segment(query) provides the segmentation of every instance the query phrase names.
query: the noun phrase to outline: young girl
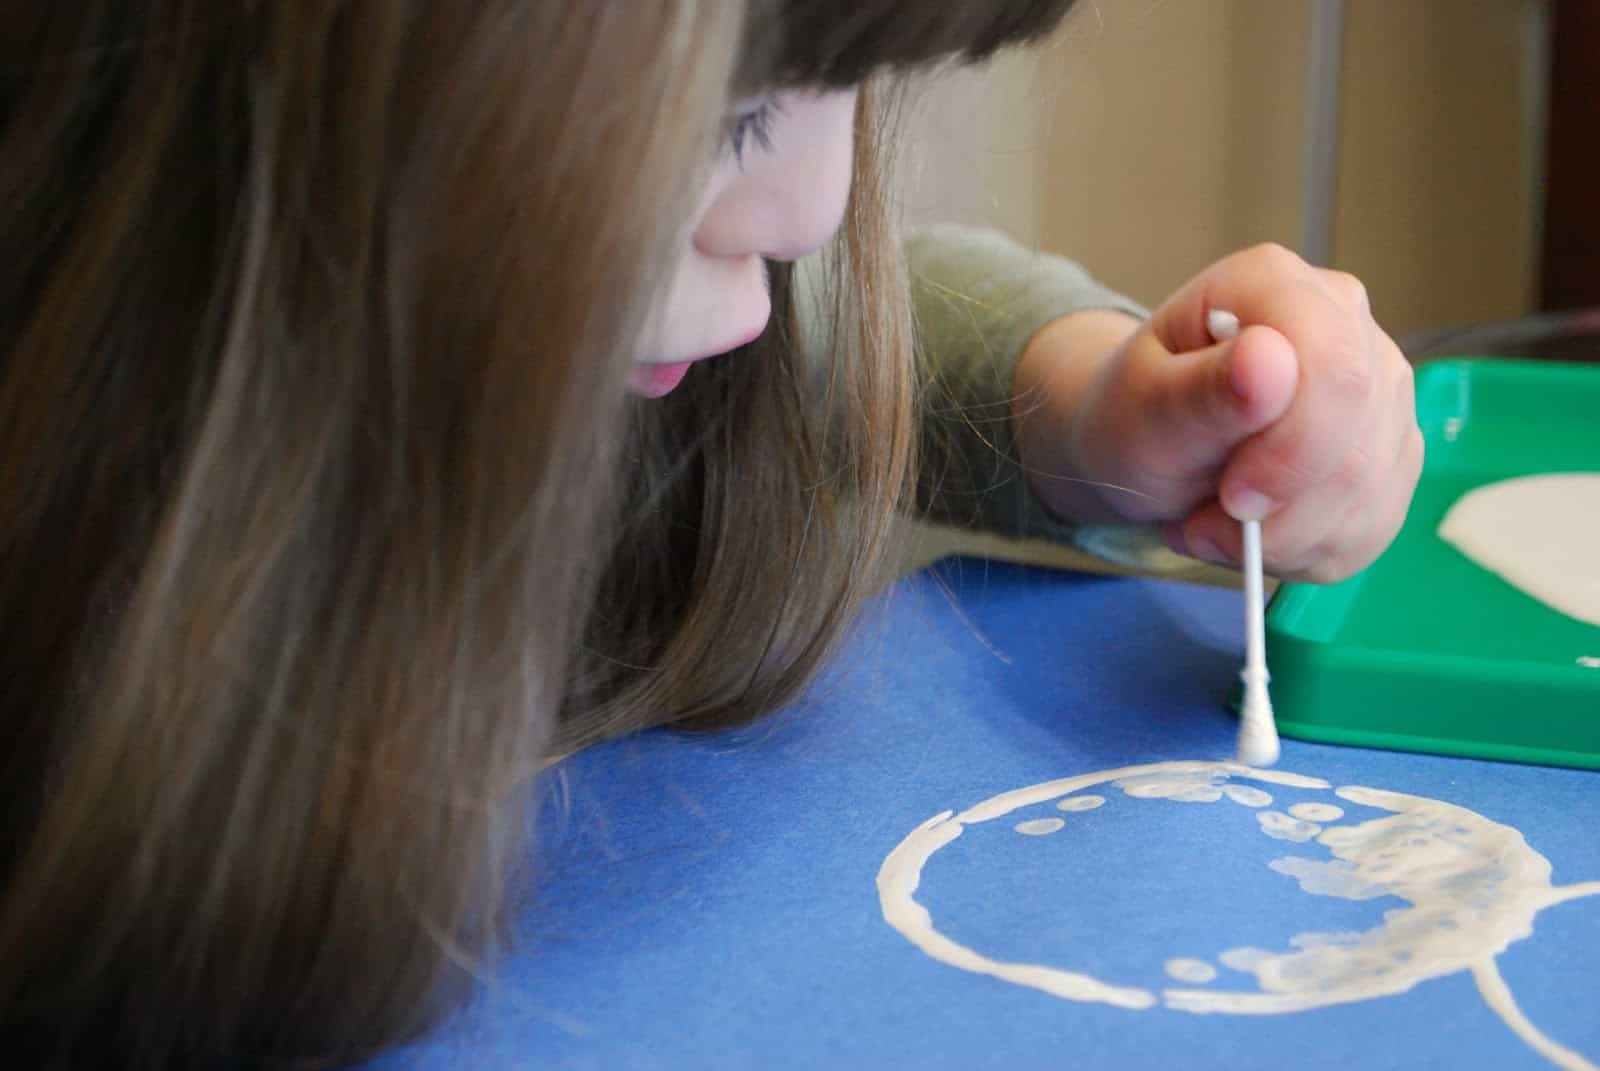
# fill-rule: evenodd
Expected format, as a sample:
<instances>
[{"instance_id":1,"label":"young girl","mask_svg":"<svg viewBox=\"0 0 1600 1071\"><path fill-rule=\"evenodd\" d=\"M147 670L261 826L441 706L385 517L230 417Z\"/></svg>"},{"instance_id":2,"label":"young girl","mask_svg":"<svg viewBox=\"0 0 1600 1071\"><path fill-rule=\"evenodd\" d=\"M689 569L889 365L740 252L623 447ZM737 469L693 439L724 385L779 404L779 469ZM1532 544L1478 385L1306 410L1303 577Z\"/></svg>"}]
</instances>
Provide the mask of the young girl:
<instances>
[{"instance_id":1,"label":"young girl","mask_svg":"<svg viewBox=\"0 0 1600 1071\"><path fill-rule=\"evenodd\" d=\"M6 728L0 1010L8 1048L35 1066L338 1063L420 1029L463 993L492 942L526 849L527 785L550 755L651 724L709 728L755 718L795 695L873 586L901 495L942 517L1035 533L1101 519L1164 522L1174 547L1218 561L1237 557L1236 518L1263 517L1269 562L1279 574L1331 580L1369 562L1397 530L1421 462L1406 364L1369 314L1359 284L1269 247L1210 267L1148 317L1064 261L1030 255L995 235L938 228L911 239L912 287L889 218L884 156L897 72L945 57L975 58L1048 32L1071 0L458 0L301 0L220 5L193 0L41 2L7 6L0 125L0 714ZM1203 326L1211 308L1233 310L1247 327L1235 343L1212 346Z\"/></svg>"}]
</instances>

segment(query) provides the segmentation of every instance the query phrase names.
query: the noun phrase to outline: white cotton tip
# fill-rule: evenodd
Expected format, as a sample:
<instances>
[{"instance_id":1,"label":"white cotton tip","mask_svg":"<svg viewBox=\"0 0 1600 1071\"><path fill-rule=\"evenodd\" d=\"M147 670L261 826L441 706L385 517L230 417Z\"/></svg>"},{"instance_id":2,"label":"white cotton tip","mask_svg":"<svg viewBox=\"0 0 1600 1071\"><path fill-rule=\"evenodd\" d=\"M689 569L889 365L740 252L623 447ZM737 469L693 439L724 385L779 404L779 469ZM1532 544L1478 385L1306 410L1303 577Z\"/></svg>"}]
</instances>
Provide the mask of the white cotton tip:
<instances>
[{"instance_id":1,"label":"white cotton tip","mask_svg":"<svg viewBox=\"0 0 1600 1071\"><path fill-rule=\"evenodd\" d=\"M1280 756L1280 743L1270 699L1264 679L1247 679L1241 710L1241 720L1238 738L1237 753L1238 761L1248 766L1265 767L1274 765Z\"/></svg>"},{"instance_id":2,"label":"white cotton tip","mask_svg":"<svg viewBox=\"0 0 1600 1071\"><path fill-rule=\"evenodd\" d=\"M1213 339L1219 342L1230 340L1237 337L1240 331L1240 321L1234 313L1219 309L1212 309L1207 312L1206 321L1208 332Z\"/></svg>"}]
</instances>

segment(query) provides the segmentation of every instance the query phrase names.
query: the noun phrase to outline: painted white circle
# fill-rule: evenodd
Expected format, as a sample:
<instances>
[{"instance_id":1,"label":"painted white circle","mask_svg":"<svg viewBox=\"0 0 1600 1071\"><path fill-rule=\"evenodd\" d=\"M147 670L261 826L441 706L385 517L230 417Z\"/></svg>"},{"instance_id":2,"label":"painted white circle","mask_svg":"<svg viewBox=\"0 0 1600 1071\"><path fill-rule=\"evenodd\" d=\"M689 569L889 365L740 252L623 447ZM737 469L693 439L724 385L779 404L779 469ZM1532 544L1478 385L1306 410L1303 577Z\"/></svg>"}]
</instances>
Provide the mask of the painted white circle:
<instances>
[{"instance_id":1,"label":"painted white circle","mask_svg":"<svg viewBox=\"0 0 1600 1071\"><path fill-rule=\"evenodd\" d=\"M1529 846L1520 832L1461 806L1417 796L1356 786L1335 787L1321 778L1219 762L1188 761L1135 766L1071 777L1003 793L958 813L947 811L920 825L886 857L876 878L884 919L928 955L947 964L1074 1000L1138 1009L1160 1006L1184 1012L1251 1014L1290 1012L1399 994L1426 980L1464 970L1474 972L1487 1001L1531 1045L1538 1033L1518 1014L1506 988L1503 1007L1497 1007L1495 957L1513 942L1529 936L1538 911L1565 900L1600 893L1600 882L1553 887L1550 861ZM1198 988L1217 976L1208 963L1178 958L1177 980L1191 984L1157 991L1110 982L1057 964L1002 961L950 938L916 897L923 868L931 857L961 836L964 829L1097 786L1112 784L1128 798L1200 805L1225 799L1255 807L1265 791L1238 780L1327 793L1348 803L1386 813L1377 818L1335 826L1346 810L1332 803L1297 804L1285 812L1256 811L1256 819L1267 836L1325 847L1330 859L1289 855L1267 864L1309 894L1359 900L1389 895L1407 905L1384 913L1382 923L1363 933L1296 934L1285 949L1232 948L1217 958L1230 969L1256 975L1257 990Z\"/></svg>"}]
</instances>

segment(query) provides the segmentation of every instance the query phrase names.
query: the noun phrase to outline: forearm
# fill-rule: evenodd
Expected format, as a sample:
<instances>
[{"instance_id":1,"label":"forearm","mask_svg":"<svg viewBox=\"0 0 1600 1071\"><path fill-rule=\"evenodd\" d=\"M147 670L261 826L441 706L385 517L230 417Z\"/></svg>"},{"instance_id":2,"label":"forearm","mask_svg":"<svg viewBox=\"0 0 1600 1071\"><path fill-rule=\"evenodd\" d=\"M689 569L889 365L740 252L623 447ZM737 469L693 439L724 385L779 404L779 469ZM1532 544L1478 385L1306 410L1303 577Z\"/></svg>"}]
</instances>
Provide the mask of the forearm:
<instances>
[{"instance_id":1,"label":"forearm","mask_svg":"<svg viewBox=\"0 0 1600 1071\"><path fill-rule=\"evenodd\" d=\"M926 516L939 522L981 528L1005 535L1064 540L1071 537L1036 494L1020 463L1012 418L1016 367L1031 338L1043 335L1046 327L1091 311L1122 310L1113 320L1143 316L1142 307L1097 283L1082 267L1068 260L1029 249L993 232L944 225L918 229L907 242L924 365L922 458L916 503Z\"/></svg>"},{"instance_id":2,"label":"forearm","mask_svg":"<svg viewBox=\"0 0 1600 1071\"><path fill-rule=\"evenodd\" d=\"M1096 483L1094 473L1083 470L1075 427L1078 413L1090 395L1096 378L1105 364L1138 327L1141 321L1121 311L1093 309L1075 312L1047 324L1030 341L1016 367L1013 380L1012 425L1020 461L1035 495L1055 517L1072 524L1124 523L1126 519L1114 504L1117 494Z\"/></svg>"}]
</instances>

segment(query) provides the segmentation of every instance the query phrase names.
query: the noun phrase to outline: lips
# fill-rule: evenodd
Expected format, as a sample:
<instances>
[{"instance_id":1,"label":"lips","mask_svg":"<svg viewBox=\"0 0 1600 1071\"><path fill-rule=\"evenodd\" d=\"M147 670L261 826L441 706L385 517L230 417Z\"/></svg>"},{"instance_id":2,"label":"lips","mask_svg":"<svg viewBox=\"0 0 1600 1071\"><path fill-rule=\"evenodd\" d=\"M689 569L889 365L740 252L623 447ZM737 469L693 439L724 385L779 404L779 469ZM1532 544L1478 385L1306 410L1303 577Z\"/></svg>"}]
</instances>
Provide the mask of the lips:
<instances>
[{"instance_id":1,"label":"lips","mask_svg":"<svg viewBox=\"0 0 1600 1071\"><path fill-rule=\"evenodd\" d=\"M682 361L669 363L638 363L630 370L629 385L634 392L649 398L658 398L664 396L679 385L693 362Z\"/></svg>"},{"instance_id":2,"label":"lips","mask_svg":"<svg viewBox=\"0 0 1600 1071\"><path fill-rule=\"evenodd\" d=\"M733 341L712 351L686 360L666 362L641 362L634 365L629 374L629 387L634 393L651 398L659 398L669 393L681 383L691 365L700 361L725 354L755 341L765 330L766 322L764 317L762 324Z\"/></svg>"}]
</instances>

